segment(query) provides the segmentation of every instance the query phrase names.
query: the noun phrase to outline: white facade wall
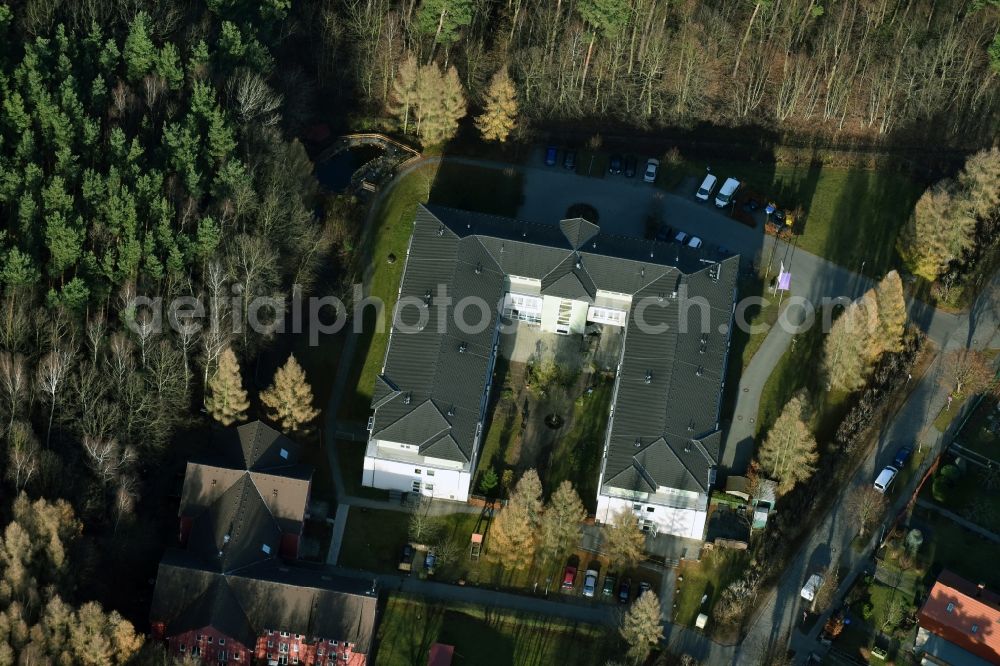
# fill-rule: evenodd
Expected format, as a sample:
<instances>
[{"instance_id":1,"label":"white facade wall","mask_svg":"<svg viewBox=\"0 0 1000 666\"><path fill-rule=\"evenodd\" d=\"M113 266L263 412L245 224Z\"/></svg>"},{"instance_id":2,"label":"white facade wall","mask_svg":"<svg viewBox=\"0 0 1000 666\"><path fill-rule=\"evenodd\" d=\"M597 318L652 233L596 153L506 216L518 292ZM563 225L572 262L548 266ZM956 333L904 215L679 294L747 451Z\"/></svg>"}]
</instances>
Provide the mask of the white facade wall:
<instances>
[{"instance_id":1,"label":"white facade wall","mask_svg":"<svg viewBox=\"0 0 1000 666\"><path fill-rule=\"evenodd\" d=\"M541 330L552 332L566 332L557 330L560 306L564 301L571 303L571 308L568 326L570 334L583 334L585 331L589 306L585 301L574 301L551 296L544 296L543 301L541 319Z\"/></svg>"},{"instance_id":2,"label":"white facade wall","mask_svg":"<svg viewBox=\"0 0 1000 666\"><path fill-rule=\"evenodd\" d=\"M707 517L707 502L704 508L698 509L669 507L664 505L626 499L599 494L596 519L601 522L610 522L615 514L624 509L635 515L637 520L649 521L656 526L656 532L674 535L699 540L703 539ZM638 511L633 507L639 505Z\"/></svg>"},{"instance_id":3,"label":"white facade wall","mask_svg":"<svg viewBox=\"0 0 1000 666\"><path fill-rule=\"evenodd\" d=\"M462 469L449 469L416 462L408 462L365 456L362 485L372 487L409 493L413 492L414 482L420 482L420 493L425 496L440 499L446 499L467 502L471 480L471 473ZM424 459L428 462L434 459Z\"/></svg>"}]
</instances>

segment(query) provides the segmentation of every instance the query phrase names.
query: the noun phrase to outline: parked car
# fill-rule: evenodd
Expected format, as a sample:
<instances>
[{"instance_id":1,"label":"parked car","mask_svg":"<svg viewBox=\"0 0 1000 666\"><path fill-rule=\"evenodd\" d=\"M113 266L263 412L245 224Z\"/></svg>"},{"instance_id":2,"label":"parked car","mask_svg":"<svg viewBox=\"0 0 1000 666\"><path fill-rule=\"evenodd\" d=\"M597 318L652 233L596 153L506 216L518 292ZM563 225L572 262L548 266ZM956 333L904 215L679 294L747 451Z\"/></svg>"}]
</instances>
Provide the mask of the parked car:
<instances>
[{"instance_id":1,"label":"parked car","mask_svg":"<svg viewBox=\"0 0 1000 666\"><path fill-rule=\"evenodd\" d=\"M713 191L717 183L717 177L713 174L708 174L703 181L696 193L696 198L703 201L708 201L711 197Z\"/></svg>"},{"instance_id":2,"label":"parked car","mask_svg":"<svg viewBox=\"0 0 1000 666\"><path fill-rule=\"evenodd\" d=\"M616 175L621 174L623 166L623 161L621 156L617 154L611 156L609 164L609 173Z\"/></svg>"},{"instance_id":3,"label":"parked car","mask_svg":"<svg viewBox=\"0 0 1000 666\"><path fill-rule=\"evenodd\" d=\"M897 475L899 470L891 465L885 467L879 474L874 483L875 490L882 494L886 493Z\"/></svg>"},{"instance_id":4,"label":"parked car","mask_svg":"<svg viewBox=\"0 0 1000 666\"><path fill-rule=\"evenodd\" d=\"M668 225L662 225L656 233L655 240L662 242L669 242L673 238L674 234L674 229Z\"/></svg>"},{"instance_id":5,"label":"parked car","mask_svg":"<svg viewBox=\"0 0 1000 666\"><path fill-rule=\"evenodd\" d=\"M565 568L562 584L562 589L573 589L575 583L575 579L577 571L576 567L570 565Z\"/></svg>"},{"instance_id":6,"label":"parked car","mask_svg":"<svg viewBox=\"0 0 1000 666\"><path fill-rule=\"evenodd\" d=\"M598 571L593 569L588 569L585 574L583 589L583 595L586 597L594 597L598 578Z\"/></svg>"},{"instance_id":7,"label":"parked car","mask_svg":"<svg viewBox=\"0 0 1000 666\"><path fill-rule=\"evenodd\" d=\"M897 450L894 457L893 466L899 469L903 469L906 465L913 452L913 447L910 445L904 445Z\"/></svg>"},{"instance_id":8,"label":"parked car","mask_svg":"<svg viewBox=\"0 0 1000 666\"><path fill-rule=\"evenodd\" d=\"M437 556L434 550L428 550L425 557L424 562L424 567L428 574L433 575L436 565Z\"/></svg>"},{"instance_id":9,"label":"parked car","mask_svg":"<svg viewBox=\"0 0 1000 666\"><path fill-rule=\"evenodd\" d=\"M602 588L602 595L610 597L614 593L615 585L617 578L615 574L609 572L605 577Z\"/></svg>"},{"instance_id":10,"label":"parked car","mask_svg":"<svg viewBox=\"0 0 1000 666\"><path fill-rule=\"evenodd\" d=\"M564 157L563 166L567 169L572 170L576 169L576 150L567 150Z\"/></svg>"},{"instance_id":11,"label":"parked car","mask_svg":"<svg viewBox=\"0 0 1000 666\"><path fill-rule=\"evenodd\" d=\"M618 599L619 603L623 604L628 602L630 598L631 584L630 579L626 578L620 582L618 590Z\"/></svg>"},{"instance_id":12,"label":"parked car","mask_svg":"<svg viewBox=\"0 0 1000 666\"><path fill-rule=\"evenodd\" d=\"M637 161L635 156L629 155L625 157L624 175L628 178L632 178L636 175Z\"/></svg>"},{"instance_id":13,"label":"parked car","mask_svg":"<svg viewBox=\"0 0 1000 666\"><path fill-rule=\"evenodd\" d=\"M685 232L681 231L676 234L674 241L681 245L685 245L689 239L689 235Z\"/></svg>"},{"instance_id":14,"label":"parked car","mask_svg":"<svg viewBox=\"0 0 1000 666\"><path fill-rule=\"evenodd\" d=\"M811 602L815 599L816 595L824 583L824 579L822 575L818 574L812 574L800 592L800 596L805 600Z\"/></svg>"},{"instance_id":15,"label":"parked car","mask_svg":"<svg viewBox=\"0 0 1000 666\"><path fill-rule=\"evenodd\" d=\"M702 241L699 237L693 236L695 237L691 237L687 244L688 246L696 249L702 247Z\"/></svg>"},{"instance_id":16,"label":"parked car","mask_svg":"<svg viewBox=\"0 0 1000 666\"><path fill-rule=\"evenodd\" d=\"M412 545L408 543L404 547L402 551L398 568L399 570L408 572L411 571L415 550Z\"/></svg>"},{"instance_id":17,"label":"parked car","mask_svg":"<svg viewBox=\"0 0 1000 666\"><path fill-rule=\"evenodd\" d=\"M545 157L545 166L554 166L557 161L558 151L556 146L552 145L547 147Z\"/></svg>"},{"instance_id":18,"label":"parked car","mask_svg":"<svg viewBox=\"0 0 1000 666\"><path fill-rule=\"evenodd\" d=\"M647 162L644 174L644 181L648 183L653 183L656 179L660 162L656 159L650 158Z\"/></svg>"},{"instance_id":19,"label":"parked car","mask_svg":"<svg viewBox=\"0 0 1000 666\"><path fill-rule=\"evenodd\" d=\"M724 208L731 203L735 194L740 186L740 182L734 178L727 178L720 189L715 199L715 205L719 208Z\"/></svg>"},{"instance_id":20,"label":"parked car","mask_svg":"<svg viewBox=\"0 0 1000 666\"><path fill-rule=\"evenodd\" d=\"M651 584L645 581L641 581L639 584L639 590L637 595L637 599L642 597L643 594L647 592L651 589Z\"/></svg>"}]
</instances>

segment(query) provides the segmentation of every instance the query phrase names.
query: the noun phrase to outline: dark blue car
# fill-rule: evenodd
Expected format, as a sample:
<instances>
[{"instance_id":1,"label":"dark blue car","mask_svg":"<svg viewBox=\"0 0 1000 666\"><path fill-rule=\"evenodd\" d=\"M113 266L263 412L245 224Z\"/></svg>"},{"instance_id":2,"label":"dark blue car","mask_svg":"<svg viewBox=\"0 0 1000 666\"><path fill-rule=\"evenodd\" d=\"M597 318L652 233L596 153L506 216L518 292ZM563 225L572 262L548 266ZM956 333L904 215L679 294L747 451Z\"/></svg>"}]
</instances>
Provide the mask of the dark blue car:
<instances>
[{"instance_id":1,"label":"dark blue car","mask_svg":"<svg viewBox=\"0 0 1000 666\"><path fill-rule=\"evenodd\" d=\"M909 445L904 445L897 450L893 464L898 469L903 469L913 452L913 447Z\"/></svg>"},{"instance_id":2,"label":"dark blue car","mask_svg":"<svg viewBox=\"0 0 1000 666\"><path fill-rule=\"evenodd\" d=\"M557 162L557 146L549 146L546 151L545 160L545 166L554 166Z\"/></svg>"}]
</instances>

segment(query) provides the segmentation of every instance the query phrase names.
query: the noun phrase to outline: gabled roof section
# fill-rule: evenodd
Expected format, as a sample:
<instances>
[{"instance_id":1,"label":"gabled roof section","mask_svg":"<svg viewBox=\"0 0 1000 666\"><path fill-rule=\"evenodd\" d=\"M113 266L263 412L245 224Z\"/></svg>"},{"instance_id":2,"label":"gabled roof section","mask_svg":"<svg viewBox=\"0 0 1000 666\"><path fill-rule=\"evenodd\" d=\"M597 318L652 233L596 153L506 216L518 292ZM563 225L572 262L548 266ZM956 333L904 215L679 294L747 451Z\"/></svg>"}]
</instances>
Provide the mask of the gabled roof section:
<instances>
[{"instance_id":1,"label":"gabled roof section","mask_svg":"<svg viewBox=\"0 0 1000 666\"><path fill-rule=\"evenodd\" d=\"M450 428L450 423L429 398L423 402L414 409L374 434L377 438L395 442L412 443L421 446L439 437Z\"/></svg>"},{"instance_id":2,"label":"gabled roof section","mask_svg":"<svg viewBox=\"0 0 1000 666\"><path fill-rule=\"evenodd\" d=\"M599 226L588 221L582 218L572 218L559 221L559 226L573 250L577 250L590 240L600 232Z\"/></svg>"},{"instance_id":3,"label":"gabled roof section","mask_svg":"<svg viewBox=\"0 0 1000 666\"><path fill-rule=\"evenodd\" d=\"M468 462L469 458L465 454L462 449L453 437L449 434L444 436L437 440L420 447L420 454L442 459Z\"/></svg>"},{"instance_id":4,"label":"gabled roof section","mask_svg":"<svg viewBox=\"0 0 1000 666\"><path fill-rule=\"evenodd\" d=\"M637 464L632 464L625 467L612 477L605 481L614 487L642 492L652 493L656 491L656 485L650 481Z\"/></svg>"},{"instance_id":5,"label":"gabled roof section","mask_svg":"<svg viewBox=\"0 0 1000 666\"><path fill-rule=\"evenodd\" d=\"M1000 663L1000 596L988 590L979 588L976 584L962 578L949 570L943 570L918 614L919 625L964 650L991 663Z\"/></svg>"},{"instance_id":6,"label":"gabled roof section","mask_svg":"<svg viewBox=\"0 0 1000 666\"><path fill-rule=\"evenodd\" d=\"M266 629L306 635L311 637L354 642L356 652L369 653L374 633L377 598L366 581L327 574L320 570L290 563L266 562L248 567L233 575L225 575L203 568L201 561L185 551L169 550L160 563L150 616L151 622L164 624L167 638L191 630L211 626L251 649Z\"/></svg>"},{"instance_id":7,"label":"gabled roof section","mask_svg":"<svg viewBox=\"0 0 1000 666\"><path fill-rule=\"evenodd\" d=\"M297 462L298 446L269 427L256 428L254 423L224 432L216 454L200 462L188 462L178 515L193 519L188 542L190 550L204 557L209 569L228 572L277 555L282 533L298 534L305 517L312 476L312 468Z\"/></svg>"},{"instance_id":8,"label":"gabled roof section","mask_svg":"<svg viewBox=\"0 0 1000 666\"><path fill-rule=\"evenodd\" d=\"M234 571L253 563L277 556L281 539L281 530L257 489L247 474L237 481L214 503L194 519L189 542L190 551L200 553L205 561L215 565L211 567L221 572Z\"/></svg>"},{"instance_id":9,"label":"gabled roof section","mask_svg":"<svg viewBox=\"0 0 1000 666\"><path fill-rule=\"evenodd\" d=\"M400 395L401 391L385 376L380 374L376 377L372 404L374 410L386 403Z\"/></svg>"}]
</instances>

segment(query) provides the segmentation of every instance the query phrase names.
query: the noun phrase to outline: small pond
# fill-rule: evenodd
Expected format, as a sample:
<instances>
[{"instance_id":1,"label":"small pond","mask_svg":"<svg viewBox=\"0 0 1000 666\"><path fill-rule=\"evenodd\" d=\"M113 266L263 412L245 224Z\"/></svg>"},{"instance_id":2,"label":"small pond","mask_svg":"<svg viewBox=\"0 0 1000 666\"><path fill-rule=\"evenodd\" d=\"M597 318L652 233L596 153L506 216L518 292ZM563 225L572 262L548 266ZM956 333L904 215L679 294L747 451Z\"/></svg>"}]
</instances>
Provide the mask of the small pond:
<instances>
[{"instance_id":1,"label":"small pond","mask_svg":"<svg viewBox=\"0 0 1000 666\"><path fill-rule=\"evenodd\" d=\"M343 151L316 165L316 176L321 185L326 189L333 192L342 192L347 188L355 171L373 159L383 154L383 150L379 146L369 145L363 145Z\"/></svg>"}]
</instances>

